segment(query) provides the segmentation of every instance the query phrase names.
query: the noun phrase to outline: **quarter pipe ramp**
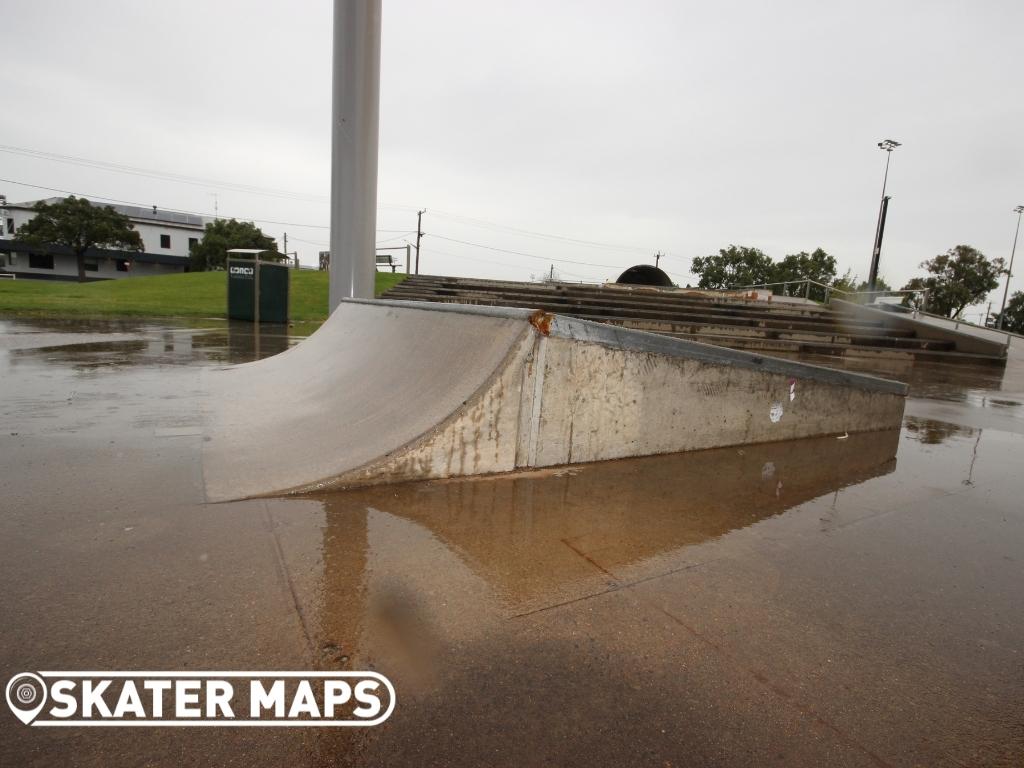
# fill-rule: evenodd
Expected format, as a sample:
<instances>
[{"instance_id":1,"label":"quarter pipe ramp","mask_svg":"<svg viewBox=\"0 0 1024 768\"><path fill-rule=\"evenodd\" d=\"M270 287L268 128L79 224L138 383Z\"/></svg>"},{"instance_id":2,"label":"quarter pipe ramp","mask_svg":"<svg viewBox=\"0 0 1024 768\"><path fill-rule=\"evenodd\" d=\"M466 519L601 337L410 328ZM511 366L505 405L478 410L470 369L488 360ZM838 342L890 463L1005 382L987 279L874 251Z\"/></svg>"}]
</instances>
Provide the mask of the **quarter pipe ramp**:
<instances>
[{"instance_id":1,"label":"quarter pipe ramp","mask_svg":"<svg viewBox=\"0 0 1024 768\"><path fill-rule=\"evenodd\" d=\"M899 427L907 386L896 382L529 310L391 301L346 300L311 338L270 359L207 372L203 470L207 496L211 501L388 482L485 474L611 459Z\"/></svg>"}]
</instances>

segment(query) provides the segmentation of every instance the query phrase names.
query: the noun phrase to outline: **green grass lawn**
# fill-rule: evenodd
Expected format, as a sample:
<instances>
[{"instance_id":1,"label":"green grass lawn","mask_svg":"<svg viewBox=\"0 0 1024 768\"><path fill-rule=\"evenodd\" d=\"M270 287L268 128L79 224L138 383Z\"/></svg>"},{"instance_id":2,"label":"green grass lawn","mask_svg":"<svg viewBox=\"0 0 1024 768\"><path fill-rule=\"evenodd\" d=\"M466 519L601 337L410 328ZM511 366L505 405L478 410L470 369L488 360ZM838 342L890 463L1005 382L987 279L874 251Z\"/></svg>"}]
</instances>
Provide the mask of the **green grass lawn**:
<instances>
[{"instance_id":1,"label":"green grass lawn","mask_svg":"<svg viewBox=\"0 0 1024 768\"><path fill-rule=\"evenodd\" d=\"M86 283L75 283L26 279L0 280L0 313L96 316L126 316L226 317L226 272L221 271L132 278ZM290 294L290 315L294 321L323 321L327 315L328 291L328 275L325 271L291 271ZM377 272L376 277L376 295L405 278L404 274Z\"/></svg>"}]
</instances>

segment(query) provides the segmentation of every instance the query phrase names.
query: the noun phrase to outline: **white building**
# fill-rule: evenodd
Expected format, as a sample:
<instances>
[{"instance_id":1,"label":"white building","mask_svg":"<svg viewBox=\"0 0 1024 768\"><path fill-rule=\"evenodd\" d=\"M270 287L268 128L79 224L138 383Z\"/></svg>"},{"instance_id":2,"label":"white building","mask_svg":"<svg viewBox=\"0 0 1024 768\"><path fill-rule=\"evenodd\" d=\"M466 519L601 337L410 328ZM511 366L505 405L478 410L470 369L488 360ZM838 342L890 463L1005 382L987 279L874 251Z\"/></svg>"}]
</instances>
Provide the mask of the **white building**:
<instances>
[{"instance_id":1,"label":"white building","mask_svg":"<svg viewBox=\"0 0 1024 768\"><path fill-rule=\"evenodd\" d=\"M195 215L170 212L133 206L112 204L112 208L128 216L142 239L144 247L142 252L96 249L87 254L85 261L86 279L96 280L186 272L190 246L203 238L205 218ZM69 248L58 246L30 246L18 240L17 229L36 215L33 209L36 201L4 204L0 198L0 273L14 273L18 279L78 280L77 260ZM63 198L55 197L43 201L47 203L57 203Z\"/></svg>"}]
</instances>

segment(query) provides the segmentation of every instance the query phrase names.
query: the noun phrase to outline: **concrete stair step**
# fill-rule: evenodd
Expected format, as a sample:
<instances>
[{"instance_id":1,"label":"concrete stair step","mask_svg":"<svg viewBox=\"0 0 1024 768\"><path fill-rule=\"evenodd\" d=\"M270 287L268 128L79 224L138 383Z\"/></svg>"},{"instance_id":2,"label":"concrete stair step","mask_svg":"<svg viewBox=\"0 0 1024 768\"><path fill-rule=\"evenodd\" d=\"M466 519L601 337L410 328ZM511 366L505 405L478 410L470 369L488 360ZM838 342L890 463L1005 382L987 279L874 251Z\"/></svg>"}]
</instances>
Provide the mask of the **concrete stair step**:
<instances>
[{"instance_id":1,"label":"concrete stair step","mask_svg":"<svg viewBox=\"0 0 1024 768\"><path fill-rule=\"evenodd\" d=\"M780 340L801 343L818 343L839 345L870 346L910 349L952 350L956 347L952 342L896 336L854 334L838 332L796 331L761 328L741 328L731 325L671 323L662 324L624 319L607 320L581 315L573 315L585 319L589 319L635 330L640 330L670 336L686 337L697 336Z\"/></svg>"},{"instance_id":2,"label":"concrete stair step","mask_svg":"<svg viewBox=\"0 0 1024 768\"><path fill-rule=\"evenodd\" d=\"M389 298L405 297L423 299L437 298L462 299L467 303L506 305L509 300L540 302L568 307L579 306L603 306L611 308L624 308L671 313L710 313L738 317L749 316L789 318L812 322L833 322L832 313L810 312L770 306L763 303L752 305L733 305L710 302L674 302L642 300L627 296L622 298L610 295L584 296L544 292L518 291L513 292L477 291L466 289L438 288L437 289L399 285L387 292Z\"/></svg>"},{"instance_id":3,"label":"concrete stair step","mask_svg":"<svg viewBox=\"0 0 1024 768\"><path fill-rule=\"evenodd\" d=\"M561 293L580 295L611 295L617 297L629 296L660 301L677 301L681 300L705 303L717 303L739 305L766 305L790 308L800 308L810 313L829 313L827 308L811 303L806 304L782 302L775 304L739 296L710 296L695 289L665 289L643 286L630 286L611 284L598 285L574 283L533 283L420 275L407 278L406 283L412 285L420 284L452 289L485 290L500 292L527 290L532 292Z\"/></svg>"},{"instance_id":4,"label":"concrete stair step","mask_svg":"<svg viewBox=\"0 0 1024 768\"><path fill-rule=\"evenodd\" d=\"M760 313L821 318L830 318L832 313L825 308L812 305L765 302L761 301L702 298L694 295L610 288L581 288L575 285L515 284L485 284L477 281L425 280L412 277L390 290L395 294L418 293L435 293L439 295L472 297L481 299L487 296L512 297L546 297L559 301L599 301L615 305L660 308L698 308L702 310L715 309L719 311L741 312L755 310Z\"/></svg>"},{"instance_id":5,"label":"concrete stair step","mask_svg":"<svg viewBox=\"0 0 1024 768\"><path fill-rule=\"evenodd\" d=\"M694 334L663 334L720 346L751 351L760 351L769 354L811 354L835 357L913 360L942 363L963 364L988 364L1000 366L1006 362L1000 357L944 350L922 349L904 349L869 346L752 338L735 336Z\"/></svg>"},{"instance_id":6,"label":"concrete stair step","mask_svg":"<svg viewBox=\"0 0 1024 768\"><path fill-rule=\"evenodd\" d=\"M592 303L551 301L548 297L525 295L448 295L407 291L392 291L385 293L384 298L527 308L582 317L598 321L618 319L644 320L654 323L704 323L784 330L803 330L830 333L856 333L870 335L882 335L881 323L844 322L840 325L834 315L822 320L809 317L788 318L781 315L758 312L667 311L632 307L620 307L609 301L599 304ZM913 338L913 333L908 331L897 331L884 334Z\"/></svg>"}]
</instances>

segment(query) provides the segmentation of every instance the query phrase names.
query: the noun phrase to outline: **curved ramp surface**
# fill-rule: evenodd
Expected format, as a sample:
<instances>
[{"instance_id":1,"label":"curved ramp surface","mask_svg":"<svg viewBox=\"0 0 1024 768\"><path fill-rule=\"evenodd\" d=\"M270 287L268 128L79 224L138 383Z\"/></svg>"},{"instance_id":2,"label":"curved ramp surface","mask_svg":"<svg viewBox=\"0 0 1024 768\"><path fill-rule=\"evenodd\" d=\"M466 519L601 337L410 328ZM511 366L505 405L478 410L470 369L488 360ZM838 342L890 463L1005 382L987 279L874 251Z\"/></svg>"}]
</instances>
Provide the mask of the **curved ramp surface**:
<instances>
[{"instance_id":1,"label":"curved ramp surface","mask_svg":"<svg viewBox=\"0 0 1024 768\"><path fill-rule=\"evenodd\" d=\"M901 425L906 387L896 382L526 310L406 302L349 300L342 303L316 334L286 352L266 360L209 372L203 465L208 499L213 501L333 487L505 472L521 469L895 427Z\"/></svg>"}]
</instances>

